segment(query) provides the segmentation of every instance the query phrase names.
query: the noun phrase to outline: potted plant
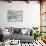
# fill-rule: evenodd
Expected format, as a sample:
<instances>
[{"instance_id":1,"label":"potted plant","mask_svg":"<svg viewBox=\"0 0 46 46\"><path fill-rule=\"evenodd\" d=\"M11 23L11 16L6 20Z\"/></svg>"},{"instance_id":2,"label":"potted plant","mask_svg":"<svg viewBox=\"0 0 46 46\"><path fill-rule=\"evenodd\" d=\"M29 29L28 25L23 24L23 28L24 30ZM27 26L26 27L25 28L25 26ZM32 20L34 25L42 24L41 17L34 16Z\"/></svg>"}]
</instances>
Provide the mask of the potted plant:
<instances>
[{"instance_id":1,"label":"potted plant","mask_svg":"<svg viewBox=\"0 0 46 46\"><path fill-rule=\"evenodd\" d=\"M38 27L32 27L34 33L34 40L36 40L37 37L38 37L38 32L37 31L38 30ZM37 32L37 33L36 32Z\"/></svg>"},{"instance_id":2,"label":"potted plant","mask_svg":"<svg viewBox=\"0 0 46 46\"><path fill-rule=\"evenodd\" d=\"M35 41L38 37L41 38L42 34L42 32L39 32L38 28L39 29L38 27L32 27L33 29L34 32L35 30L34 35L34 39Z\"/></svg>"}]
</instances>

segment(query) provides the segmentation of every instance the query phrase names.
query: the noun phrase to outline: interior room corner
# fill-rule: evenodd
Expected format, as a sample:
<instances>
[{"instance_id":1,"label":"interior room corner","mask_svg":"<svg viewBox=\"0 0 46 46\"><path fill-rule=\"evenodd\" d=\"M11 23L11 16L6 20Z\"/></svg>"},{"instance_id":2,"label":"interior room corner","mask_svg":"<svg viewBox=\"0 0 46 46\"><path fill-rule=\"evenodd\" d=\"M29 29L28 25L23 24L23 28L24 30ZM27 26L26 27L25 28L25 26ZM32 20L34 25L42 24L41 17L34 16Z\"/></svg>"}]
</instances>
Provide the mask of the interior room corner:
<instances>
[{"instance_id":1,"label":"interior room corner","mask_svg":"<svg viewBox=\"0 0 46 46\"><path fill-rule=\"evenodd\" d=\"M46 0L0 0L0 46L46 46Z\"/></svg>"}]
</instances>

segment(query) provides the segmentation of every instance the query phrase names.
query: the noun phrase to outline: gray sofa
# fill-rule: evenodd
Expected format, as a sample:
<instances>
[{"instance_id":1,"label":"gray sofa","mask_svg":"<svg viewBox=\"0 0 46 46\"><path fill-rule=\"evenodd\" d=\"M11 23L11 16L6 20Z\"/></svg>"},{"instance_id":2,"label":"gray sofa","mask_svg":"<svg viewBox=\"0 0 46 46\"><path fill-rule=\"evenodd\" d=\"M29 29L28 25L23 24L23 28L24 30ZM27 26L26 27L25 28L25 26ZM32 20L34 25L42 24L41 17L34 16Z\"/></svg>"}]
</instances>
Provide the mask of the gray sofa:
<instances>
[{"instance_id":1,"label":"gray sofa","mask_svg":"<svg viewBox=\"0 0 46 46\"><path fill-rule=\"evenodd\" d=\"M10 40L16 39L14 40L20 40L21 43L28 43L33 42L34 38L31 34L31 36L27 34L22 35L24 34L21 33L21 29L23 28L15 28L11 27L7 30L11 33L9 36L6 37L5 35L5 39L9 39L10 37ZM30 33L32 34L32 30Z\"/></svg>"},{"instance_id":2,"label":"gray sofa","mask_svg":"<svg viewBox=\"0 0 46 46\"><path fill-rule=\"evenodd\" d=\"M23 35L15 33L15 34L12 35L12 34L8 37L12 40L13 39L18 40L20 40L21 43L28 43L33 42L34 39L33 36L25 35Z\"/></svg>"}]
</instances>

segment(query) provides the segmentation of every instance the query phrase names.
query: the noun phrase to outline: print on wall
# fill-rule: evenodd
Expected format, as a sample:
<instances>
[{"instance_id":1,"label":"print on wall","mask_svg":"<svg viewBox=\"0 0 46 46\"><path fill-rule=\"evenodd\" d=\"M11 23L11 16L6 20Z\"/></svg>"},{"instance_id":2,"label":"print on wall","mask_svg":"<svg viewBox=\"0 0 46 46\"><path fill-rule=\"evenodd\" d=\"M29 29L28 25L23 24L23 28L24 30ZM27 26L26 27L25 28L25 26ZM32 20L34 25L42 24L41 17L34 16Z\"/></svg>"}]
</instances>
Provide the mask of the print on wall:
<instances>
[{"instance_id":1,"label":"print on wall","mask_svg":"<svg viewBox=\"0 0 46 46\"><path fill-rule=\"evenodd\" d=\"M21 10L8 10L8 21L11 22L19 22L23 21L23 11Z\"/></svg>"}]
</instances>

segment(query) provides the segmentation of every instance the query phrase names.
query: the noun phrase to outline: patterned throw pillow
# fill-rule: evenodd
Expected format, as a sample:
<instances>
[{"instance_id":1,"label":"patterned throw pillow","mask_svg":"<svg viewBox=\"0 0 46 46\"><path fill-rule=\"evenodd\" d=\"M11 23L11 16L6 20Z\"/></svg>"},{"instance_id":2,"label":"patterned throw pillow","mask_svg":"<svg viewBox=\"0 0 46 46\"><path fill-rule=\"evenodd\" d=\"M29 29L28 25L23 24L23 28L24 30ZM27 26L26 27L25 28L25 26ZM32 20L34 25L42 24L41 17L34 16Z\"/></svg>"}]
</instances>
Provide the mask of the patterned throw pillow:
<instances>
[{"instance_id":1,"label":"patterned throw pillow","mask_svg":"<svg viewBox=\"0 0 46 46\"><path fill-rule=\"evenodd\" d=\"M8 32L12 33L13 35L14 33L14 27L9 27Z\"/></svg>"},{"instance_id":2,"label":"patterned throw pillow","mask_svg":"<svg viewBox=\"0 0 46 46\"><path fill-rule=\"evenodd\" d=\"M21 29L22 28L14 28L14 33L20 33Z\"/></svg>"}]
</instances>

